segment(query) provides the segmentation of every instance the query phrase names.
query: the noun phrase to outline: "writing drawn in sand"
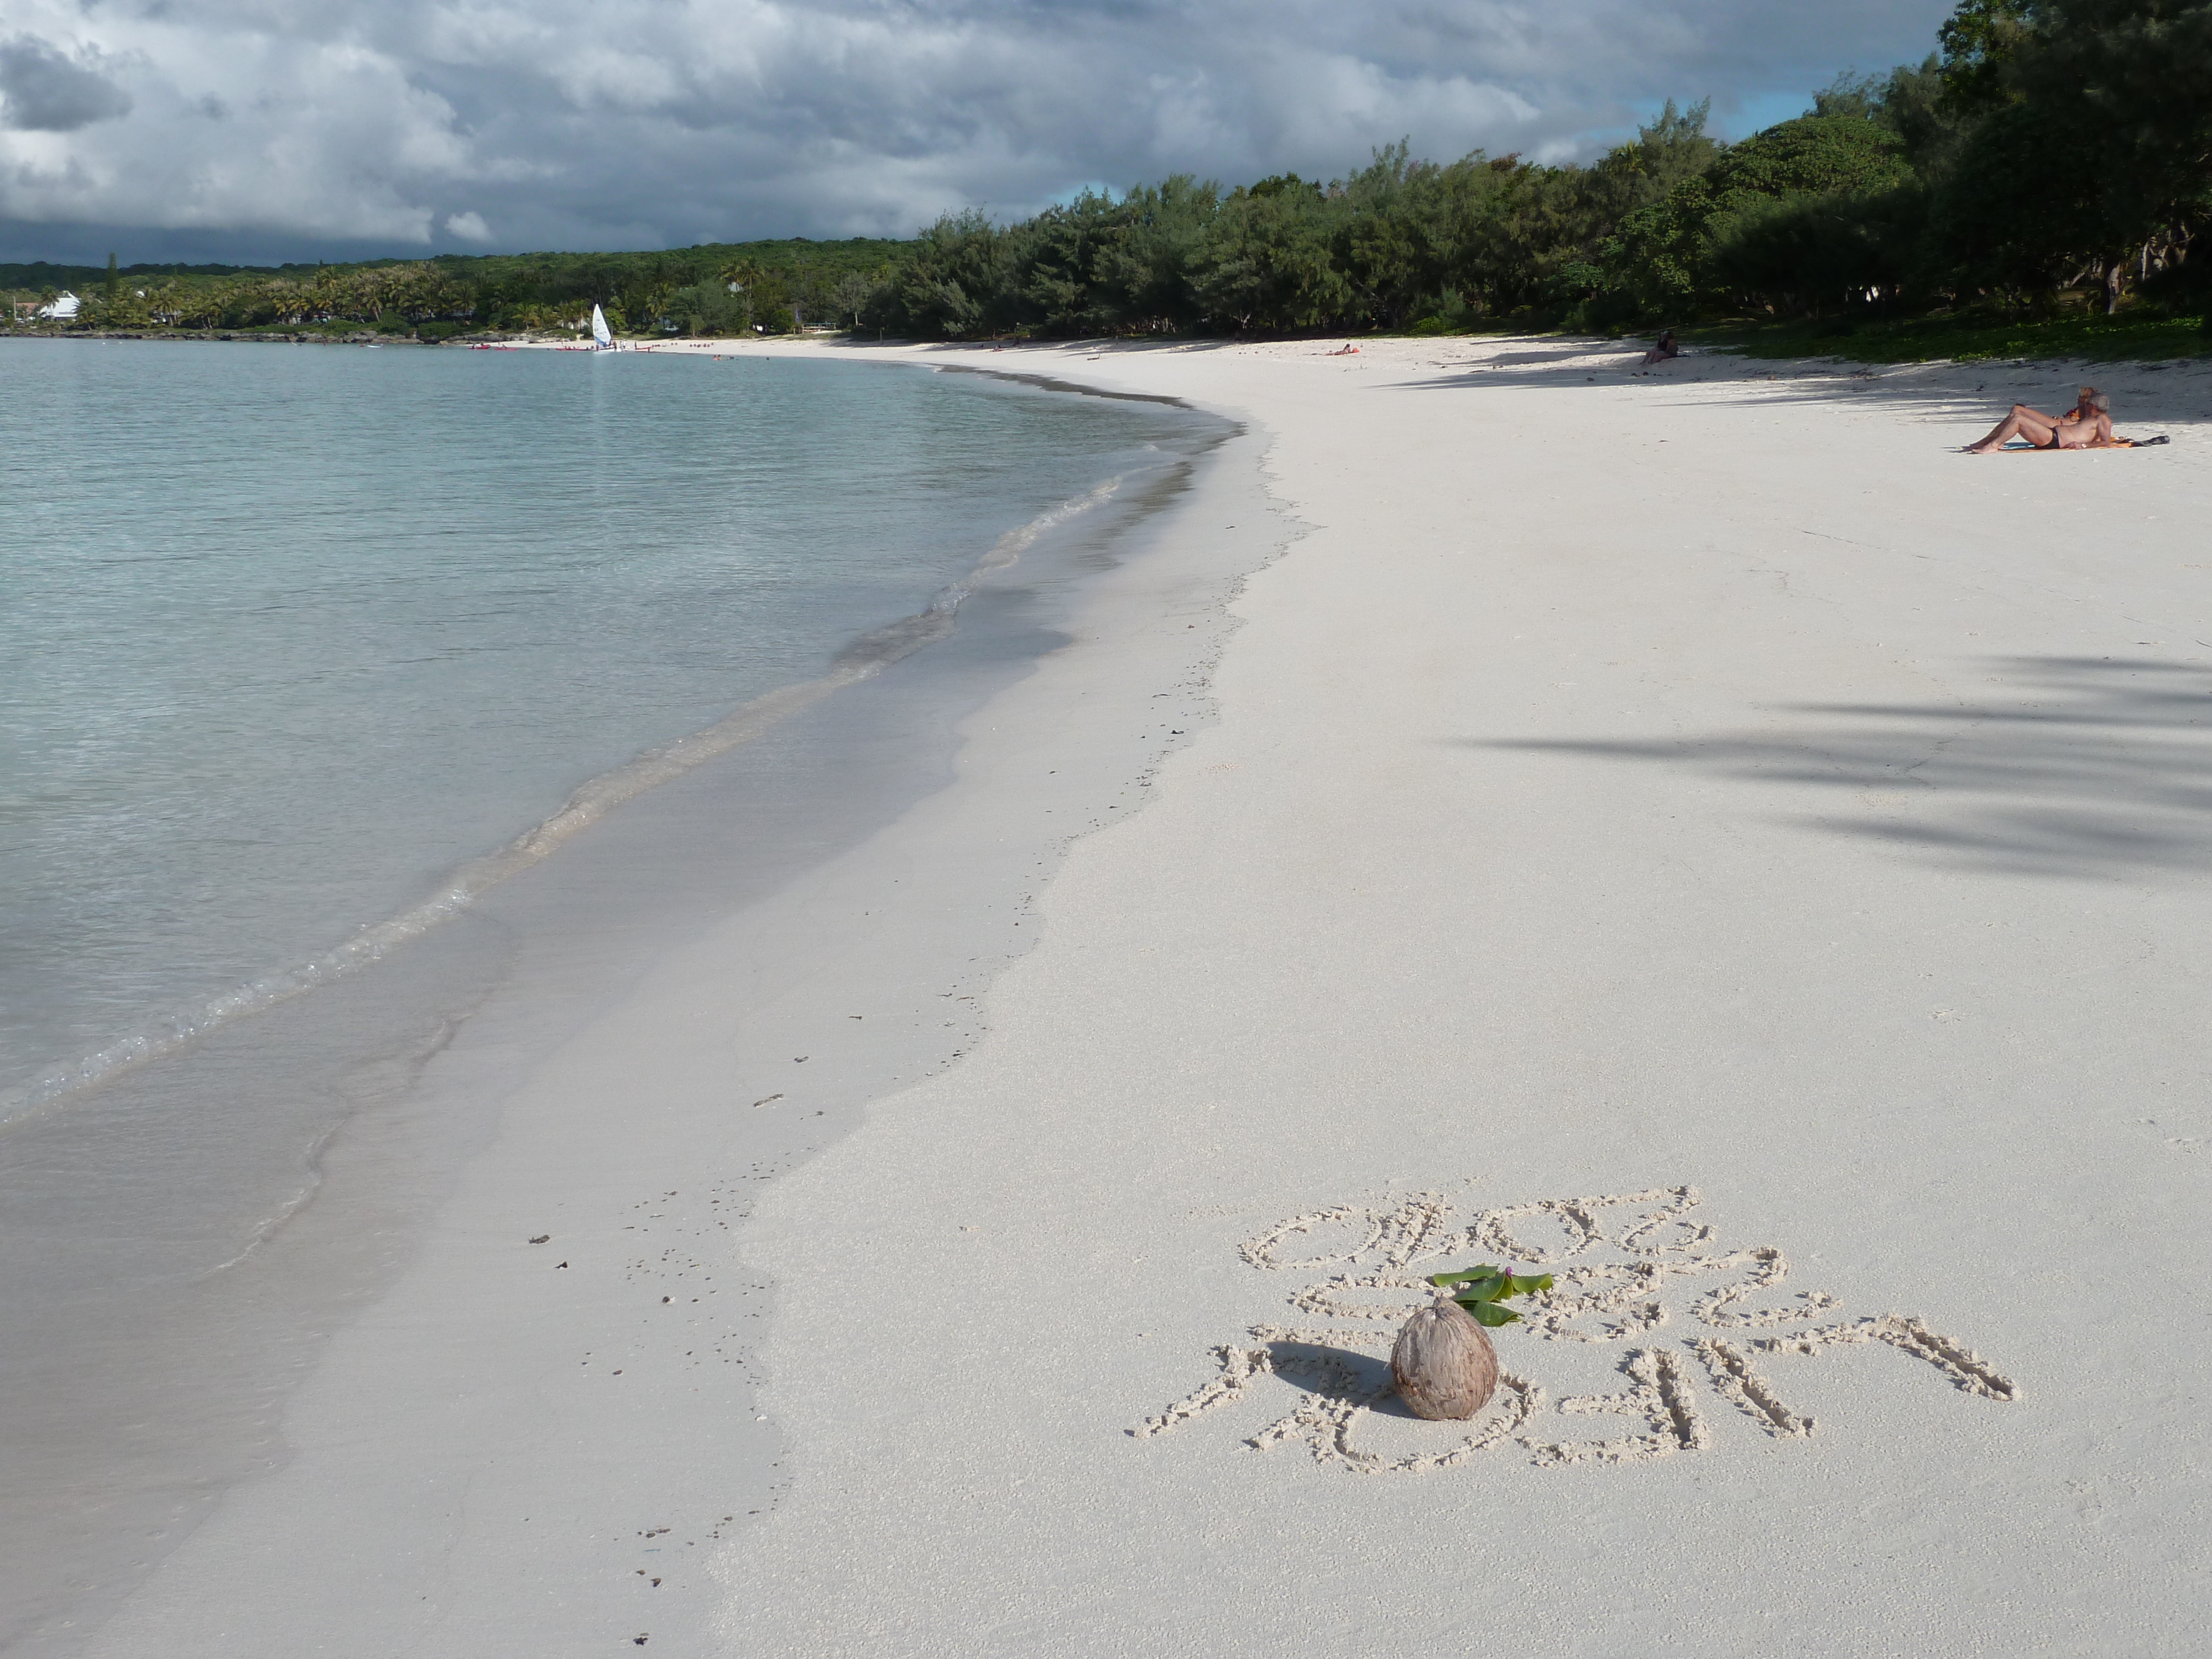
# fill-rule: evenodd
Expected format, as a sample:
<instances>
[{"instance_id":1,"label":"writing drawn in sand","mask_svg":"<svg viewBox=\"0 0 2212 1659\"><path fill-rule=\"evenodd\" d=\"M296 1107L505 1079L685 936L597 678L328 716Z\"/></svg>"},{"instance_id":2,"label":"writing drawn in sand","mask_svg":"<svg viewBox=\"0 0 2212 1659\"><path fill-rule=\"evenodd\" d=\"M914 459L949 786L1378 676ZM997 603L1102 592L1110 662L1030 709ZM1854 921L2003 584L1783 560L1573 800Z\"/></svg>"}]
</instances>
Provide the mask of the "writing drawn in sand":
<instances>
[{"instance_id":1,"label":"writing drawn in sand","mask_svg":"<svg viewBox=\"0 0 2212 1659\"><path fill-rule=\"evenodd\" d=\"M1285 1300L1310 1324L1253 1326L1246 1340L1217 1347L1218 1375L1129 1433L1153 1437L1239 1401L1270 1376L1303 1389L1293 1409L1247 1441L1257 1449L1302 1443L1320 1461L1364 1472L1418 1473L1445 1468L1509 1446L1524 1449L1539 1464L1617 1463L1706 1449L1713 1436L1700 1407L1705 1390L1777 1438L1810 1436L1814 1422L1787 1402L1764 1366L1775 1355L1817 1356L1838 1346L1880 1343L1927 1365L1960 1390L1999 1403L2018 1399L2017 1387L1962 1344L1897 1312L1852 1318L1824 1291L1785 1291L1790 1264L1775 1247L1724 1248L1704 1218L1699 1193L1688 1186L1579 1199L1548 1200L1486 1210L1463 1225L1443 1196L1423 1193L1382 1206L1343 1205L1289 1218L1243 1243L1243 1259L1261 1271L1310 1275ZM1387 1357L1400 1325L1432 1295L1427 1275L1484 1262L1532 1264L1553 1274L1554 1290L1525 1304L1524 1322L1497 1334L1503 1364L1522 1342L1623 1344L1619 1369L1629 1385L1618 1392L1550 1398L1536 1382L1503 1370L1493 1401L1470 1423L1419 1424L1394 1401ZM1625 1419L1629 1432L1608 1437L1568 1438L1560 1419ZM1397 1455L1372 1447L1382 1417L1425 1443ZM1681 1334L1674 1310L1686 1302L1688 1333Z\"/></svg>"}]
</instances>

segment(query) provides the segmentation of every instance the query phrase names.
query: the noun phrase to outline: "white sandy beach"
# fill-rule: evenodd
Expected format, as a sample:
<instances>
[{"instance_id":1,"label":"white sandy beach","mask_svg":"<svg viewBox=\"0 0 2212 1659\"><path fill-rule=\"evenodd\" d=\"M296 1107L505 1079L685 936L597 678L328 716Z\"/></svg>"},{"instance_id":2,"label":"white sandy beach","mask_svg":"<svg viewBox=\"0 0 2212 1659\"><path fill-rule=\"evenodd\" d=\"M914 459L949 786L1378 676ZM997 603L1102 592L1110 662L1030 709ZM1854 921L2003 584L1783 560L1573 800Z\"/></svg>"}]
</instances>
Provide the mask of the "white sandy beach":
<instances>
[{"instance_id":1,"label":"white sandy beach","mask_svg":"<svg viewBox=\"0 0 2212 1659\"><path fill-rule=\"evenodd\" d=\"M1141 552L1102 580L1078 636L971 720L953 784L657 969L617 1010L546 1050L389 1294L333 1338L287 1418L288 1456L232 1492L83 1649L104 1656L1565 1656L2174 1655L2194 1650L2212 1550L2212 372L2100 368L2121 432L2172 434L2146 453L1960 457L2012 398L2063 406L2067 365L1864 370L1690 358L1637 375L1620 350L1551 341L1435 342L941 350L739 345L719 352L898 356L1189 400L1248 428ZM1393 1410L1380 1358L1419 1274L1511 1256L1559 1276L1551 1310L1496 1334L1509 1385L1474 1425L1421 1425ZM896 1060L926 1030L948 1061L918 1081Z\"/></svg>"}]
</instances>

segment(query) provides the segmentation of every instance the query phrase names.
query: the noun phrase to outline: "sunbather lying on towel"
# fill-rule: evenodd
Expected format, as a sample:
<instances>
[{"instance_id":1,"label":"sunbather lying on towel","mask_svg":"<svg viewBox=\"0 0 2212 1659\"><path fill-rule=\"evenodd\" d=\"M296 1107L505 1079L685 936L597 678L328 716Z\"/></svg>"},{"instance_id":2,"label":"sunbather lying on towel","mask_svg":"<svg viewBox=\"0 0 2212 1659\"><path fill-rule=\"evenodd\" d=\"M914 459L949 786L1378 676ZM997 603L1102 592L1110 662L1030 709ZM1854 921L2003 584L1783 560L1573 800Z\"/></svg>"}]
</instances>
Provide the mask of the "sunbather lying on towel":
<instances>
[{"instance_id":1,"label":"sunbather lying on towel","mask_svg":"<svg viewBox=\"0 0 2212 1659\"><path fill-rule=\"evenodd\" d=\"M2109 413L2109 398L2092 386L2079 387L2076 406L2062 416L2051 416L2019 403L1986 437L1966 447L1965 453L1980 454L1996 453L2014 437L2026 440L2027 447L2049 450L2124 447L2114 436Z\"/></svg>"}]
</instances>

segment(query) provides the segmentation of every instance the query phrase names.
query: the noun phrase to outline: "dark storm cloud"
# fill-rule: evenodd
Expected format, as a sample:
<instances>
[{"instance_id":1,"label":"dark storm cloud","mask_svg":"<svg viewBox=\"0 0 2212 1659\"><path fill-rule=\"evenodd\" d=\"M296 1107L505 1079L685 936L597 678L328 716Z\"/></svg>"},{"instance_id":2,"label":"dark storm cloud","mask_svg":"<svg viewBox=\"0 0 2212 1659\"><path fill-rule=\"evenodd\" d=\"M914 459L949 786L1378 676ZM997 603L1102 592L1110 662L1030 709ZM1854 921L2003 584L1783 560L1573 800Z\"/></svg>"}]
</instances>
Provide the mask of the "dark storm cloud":
<instances>
[{"instance_id":1,"label":"dark storm cloud","mask_svg":"<svg viewBox=\"0 0 2212 1659\"><path fill-rule=\"evenodd\" d=\"M1081 5L1000 0L184 0L82 7L71 0L10 0L11 21L44 41L36 65L80 78L25 106L84 118L0 139L0 214L20 244L32 226L120 225L301 247L643 246L750 234L906 233L948 208L1018 213L1087 185L1121 185L1182 170L1233 181L1285 169L1330 177L1401 137L1434 157L1482 148L1553 160L1584 155L1628 131L1663 98L1711 95L1723 131L1792 113L1840 68L1879 68L1929 50L1945 0L1868 0L1844 8L1776 0L1388 1L1355 8L1334 0L1113 0Z\"/></svg>"},{"instance_id":2,"label":"dark storm cloud","mask_svg":"<svg viewBox=\"0 0 2212 1659\"><path fill-rule=\"evenodd\" d=\"M127 114L132 106L129 94L93 70L79 64L44 41L25 34L0 44L0 125L14 130L64 133Z\"/></svg>"}]
</instances>

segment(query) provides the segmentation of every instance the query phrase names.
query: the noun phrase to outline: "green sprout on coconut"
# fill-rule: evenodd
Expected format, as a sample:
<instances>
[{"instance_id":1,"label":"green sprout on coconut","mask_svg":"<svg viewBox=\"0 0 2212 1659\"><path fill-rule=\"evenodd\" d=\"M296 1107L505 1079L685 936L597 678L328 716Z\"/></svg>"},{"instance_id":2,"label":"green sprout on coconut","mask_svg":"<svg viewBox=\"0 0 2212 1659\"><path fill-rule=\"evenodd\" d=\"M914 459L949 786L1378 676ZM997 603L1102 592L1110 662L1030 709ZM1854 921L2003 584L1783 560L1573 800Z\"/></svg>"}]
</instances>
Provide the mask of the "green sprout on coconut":
<instances>
[{"instance_id":1,"label":"green sprout on coconut","mask_svg":"<svg viewBox=\"0 0 2212 1659\"><path fill-rule=\"evenodd\" d=\"M1521 1315L1502 1305L1509 1298L1552 1290L1552 1274L1516 1275L1504 1268L1487 1264L1461 1272L1433 1274L1428 1281L1439 1292L1431 1304L1415 1312L1399 1334L1391 1358L1392 1376L1401 1398L1415 1415L1432 1421L1472 1418L1491 1399L1498 1378L1498 1358L1484 1329L1520 1321Z\"/></svg>"},{"instance_id":2,"label":"green sprout on coconut","mask_svg":"<svg viewBox=\"0 0 2212 1659\"><path fill-rule=\"evenodd\" d=\"M1484 1327L1496 1328L1521 1320L1522 1315L1502 1305L1505 1299L1552 1290L1554 1278L1549 1273L1523 1276L1513 1274L1503 1268L1486 1264L1459 1273L1431 1274L1429 1283L1448 1289L1456 1286L1451 1299Z\"/></svg>"}]
</instances>

